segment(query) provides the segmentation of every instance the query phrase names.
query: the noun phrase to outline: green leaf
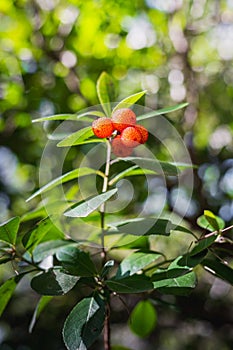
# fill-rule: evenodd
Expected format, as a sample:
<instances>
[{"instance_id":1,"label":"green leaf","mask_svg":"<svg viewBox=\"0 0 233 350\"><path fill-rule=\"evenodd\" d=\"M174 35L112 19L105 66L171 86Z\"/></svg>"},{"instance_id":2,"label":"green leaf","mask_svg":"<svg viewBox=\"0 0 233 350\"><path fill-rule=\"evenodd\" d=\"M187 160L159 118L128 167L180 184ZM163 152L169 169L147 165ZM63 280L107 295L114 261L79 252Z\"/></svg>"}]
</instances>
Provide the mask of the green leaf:
<instances>
[{"instance_id":1,"label":"green leaf","mask_svg":"<svg viewBox=\"0 0 233 350\"><path fill-rule=\"evenodd\" d=\"M74 276L73 276L63 273L60 269L56 268L56 269L52 268L45 272L41 272L34 277L31 281L31 287L38 293L42 295L54 296L59 295L63 295L67 293L74 287L77 282L79 278L80 277Z\"/></svg>"},{"instance_id":2,"label":"green leaf","mask_svg":"<svg viewBox=\"0 0 233 350\"><path fill-rule=\"evenodd\" d=\"M95 266L93 262L90 258L89 254L85 252L80 250L76 247L70 246L62 248L56 254L57 259L61 262L64 269L69 273L73 275L85 277L88 277L95 276L97 272Z\"/></svg>"},{"instance_id":3,"label":"green leaf","mask_svg":"<svg viewBox=\"0 0 233 350\"><path fill-rule=\"evenodd\" d=\"M228 282L232 285L233 285L233 269L229 266L218 260L210 259L204 259L204 260L202 263L202 264L206 269L208 271L212 272L215 276L224 280Z\"/></svg>"},{"instance_id":4,"label":"green leaf","mask_svg":"<svg viewBox=\"0 0 233 350\"><path fill-rule=\"evenodd\" d=\"M114 83L112 79L106 72L102 72L99 78L98 79L96 89L97 87L97 94L100 102L105 113L107 117L110 117L111 113L111 101L114 101L115 97L114 88Z\"/></svg>"},{"instance_id":5,"label":"green leaf","mask_svg":"<svg viewBox=\"0 0 233 350\"><path fill-rule=\"evenodd\" d=\"M120 263L116 276L118 278L125 276L133 275L147 266L154 262L162 255L158 253L150 250L146 251L140 250L133 253L127 257Z\"/></svg>"},{"instance_id":6,"label":"green leaf","mask_svg":"<svg viewBox=\"0 0 233 350\"><path fill-rule=\"evenodd\" d=\"M102 278L106 276L111 269L113 268L114 264L114 260L110 260L106 262L103 267L101 272L101 276Z\"/></svg>"},{"instance_id":7,"label":"green leaf","mask_svg":"<svg viewBox=\"0 0 233 350\"><path fill-rule=\"evenodd\" d=\"M24 246L29 253L33 253L32 252L36 246L41 241L51 228L53 225L53 224L49 217L47 217L39 222L34 229L25 234L22 240L22 242Z\"/></svg>"},{"instance_id":8,"label":"green leaf","mask_svg":"<svg viewBox=\"0 0 233 350\"><path fill-rule=\"evenodd\" d=\"M206 238L202 238L198 241L197 242L195 246L190 253L190 255L195 255L202 251L206 250L208 248L214 243L218 236L218 234L214 234Z\"/></svg>"},{"instance_id":9,"label":"green leaf","mask_svg":"<svg viewBox=\"0 0 233 350\"><path fill-rule=\"evenodd\" d=\"M63 338L66 346L68 350L84 350L90 347L98 337L101 333L103 328L105 316L105 305L102 299L94 297L89 297L81 300L72 310L65 322L63 330Z\"/></svg>"},{"instance_id":10,"label":"green leaf","mask_svg":"<svg viewBox=\"0 0 233 350\"><path fill-rule=\"evenodd\" d=\"M81 168L75 169L65 174L58 177L59 178L54 179L41 188L37 191L31 196L26 200L27 202L39 195L48 191L59 185L80 177L85 176L92 174L96 174L101 175L102 173L95 170L87 167L85 167Z\"/></svg>"},{"instance_id":11,"label":"green leaf","mask_svg":"<svg viewBox=\"0 0 233 350\"><path fill-rule=\"evenodd\" d=\"M106 280L106 285L112 290L118 293L140 293L146 291L151 290L154 288L152 283L149 278L144 275L134 275L122 278L118 278L114 277L108 280Z\"/></svg>"},{"instance_id":12,"label":"green leaf","mask_svg":"<svg viewBox=\"0 0 233 350\"><path fill-rule=\"evenodd\" d=\"M143 338L148 336L154 329L156 327L157 321L157 313L154 307L149 300L143 300L139 302L138 303L133 310L130 316L129 322L129 326L132 332L136 334L138 336Z\"/></svg>"},{"instance_id":13,"label":"green leaf","mask_svg":"<svg viewBox=\"0 0 233 350\"><path fill-rule=\"evenodd\" d=\"M122 160L128 162L132 162L139 166L140 168L145 169L151 170L157 174L161 174L171 176L177 176L180 172L179 168L175 165L171 163L159 161L151 158L150 158L130 157L127 157L123 158L119 158Z\"/></svg>"},{"instance_id":14,"label":"green leaf","mask_svg":"<svg viewBox=\"0 0 233 350\"><path fill-rule=\"evenodd\" d=\"M0 241L2 241L13 246L15 245L20 222L20 218L19 217L15 217L5 222L0 225Z\"/></svg>"},{"instance_id":15,"label":"green leaf","mask_svg":"<svg viewBox=\"0 0 233 350\"><path fill-rule=\"evenodd\" d=\"M97 208L109 199L116 193L118 189L117 188L112 190L111 190L96 196L87 199L83 202L82 203L78 203L74 208L70 209L64 213L65 216L72 217L86 217L91 213L97 209Z\"/></svg>"},{"instance_id":16,"label":"green leaf","mask_svg":"<svg viewBox=\"0 0 233 350\"><path fill-rule=\"evenodd\" d=\"M33 252L33 260L35 263L39 262L43 260L49 256L53 255L61 249L67 246L71 246L76 245L78 244L71 241L65 240L52 240L50 241L44 242L36 246Z\"/></svg>"},{"instance_id":17,"label":"green leaf","mask_svg":"<svg viewBox=\"0 0 233 350\"><path fill-rule=\"evenodd\" d=\"M147 236L142 236L138 238L135 238L135 236L129 235L124 235L122 236L121 236L117 242L116 242L114 247L118 248L119 249L149 249L150 247L150 245L149 240Z\"/></svg>"},{"instance_id":18,"label":"green leaf","mask_svg":"<svg viewBox=\"0 0 233 350\"><path fill-rule=\"evenodd\" d=\"M1 285L0 290L0 316L1 316L13 294L17 284L24 275L25 274L20 274L22 275L18 275L9 279Z\"/></svg>"},{"instance_id":19,"label":"green leaf","mask_svg":"<svg viewBox=\"0 0 233 350\"><path fill-rule=\"evenodd\" d=\"M52 297L50 296L42 296L39 300L39 301L36 307L31 320L29 327L29 333L32 333L34 327L36 322L39 317L41 313L50 301L51 301Z\"/></svg>"},{"instance_id":20,"label":"green leaf","mask_svg":"<svg viewBox=\"0 0 233 350\"><path fill-rule=\"evenodd\" d=\"M64 139L57 144L58 147L68 147L83 144L99 142L106 142L104 141L106 140L94 137L93 138L94 134L91 126L90 126L83 128L69 135Z\"/></svg>"},{"instance_id":21,"label":"green leaf","mask_svg":"<svg viewBox=\"0 0 233 350\"><path fill-rule=\"evenodd\" d=\"M184 103L180 104L173 106L157 110L158 111L153 111L137 117L137 119L138 121L147 119L153 117L163 114L165 114L173 112L183 108L189 105L187 104L189 103Z\"/></svg>"},{"instance_id":22,"label":"green leaf","mask_svg":"<svg viewBox=\"0 0 233 350\"><path fill-rule=\"evenodd\" d=\"M110 230L108 230L107 234L116 234L121 233L135 235L166 235L168 236L172 230L186 232L190 234L192 232L184 227L174 224L170 220L164 219L160 219L151 217L149 218L141 218L129 219L118 223L114 223L110 225Z\"/></svg>"},{"instance_id":23,"label":"green leaf","mask_svg":"<svg viewBox=\"0 0 233 350\"><path fill-rule=\"evenodd\" d=\"M113 178L109 181L109 186L111 186L118 181L123 178L129 176L146 175L153 175L154 173L155 172L147 169L142 169L137 166L139 165L135 165L133 166L128 168L119 173Z\"/></svg>"},{"instance_id":24,"label":"green leaf","mask_svg":"<svg viewBox=\"0 0 233 350\"><path fill-rule=\"evenodd\" d=\"M190 272L180 276L171 278L158 280L153 282L153 284L154 288L165 294L182 295L188 295L196 286L197 280L196 282L196 277L195 273L192 271Z\"/></svg>"},{"instance_id":25,"label":"green leaf","mask_svg":"<svg viewBox=\"0 0 233 350\"><path fill-rule=\"evenodd\" d=\"M225 227L225 223L224 220L217 216L216 216L211 212L207 210L205 210L204 213L204 215L200 216L197 220L197 224L201 227L212 232L213 231L218 231L224 228Z\"/></svg>"},{"instance_id":26,"label":"green leaf","mask_svg":"<svg viewBox=\"0 0 233 350\"><path fill-rule=\"evenodd\" d=\"M89 111L79 114L60 114L49 116L43 117L36 119L32 120L32 123L39 122L49 121L70 120L76 120L83 119L86 121L92 121L92 119L90 118L84 118L87 116L97 116L102 117L105 115L100 111Z\"/></svg>"},{"instance_id":27,"label":"green leaf","mask_svg":"<svg viewBox=\"0 0 233 350\"><path fill-rule=\"evenodd\" d=\"M139 92L129 96L120 101L114 108L112 112L112 114L117 110L123 108L128 108L138 101L141 97L145 95L147 91L145 90L140 92Z\"/></svg>"}]
</instances>

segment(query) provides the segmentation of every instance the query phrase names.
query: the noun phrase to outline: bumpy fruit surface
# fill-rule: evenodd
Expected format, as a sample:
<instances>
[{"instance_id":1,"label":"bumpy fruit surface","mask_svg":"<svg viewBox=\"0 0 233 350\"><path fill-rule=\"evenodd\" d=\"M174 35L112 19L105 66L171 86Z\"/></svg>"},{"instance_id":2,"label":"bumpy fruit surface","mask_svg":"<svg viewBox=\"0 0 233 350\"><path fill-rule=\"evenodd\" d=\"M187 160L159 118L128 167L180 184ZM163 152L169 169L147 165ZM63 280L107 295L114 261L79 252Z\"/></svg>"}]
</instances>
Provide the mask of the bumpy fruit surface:
<instances>
[{"instance_id":1,"label":"bumpy fruit surface","mask_svg":"<svg viewBox=\"0 0 233 350\"><path fill-rule=\"evenodd\" d=\"M135 128L141 133L141 144L144 144L148 139L148 131L144 126L137 124L136 126L135 124Z\"/></svg>"},{"instance_id":2,"label":"bumpy fruit surface","mask_svg":"<svg viewBox=\"0 0 233 350\"><path fill-rule=\"evenodd\" d=\"M124 145L128 147L137 147L142 141L142 137L140 131L137 130L136 127L135 127L131 126L133 127L128 127L122 131L121 136L121 140Z\"/></svg>"},{"instance_id":3,"label":"bumpy fruit surface","mask_svg":"<svg viewBox=\"0 0 233 350\"><path fill-rule=\"evenodd\" d=\"M112 144L112 152L118 157L126 157L131 155L133 150L133 149L126 146L122 143L121 137L122 136L118 135L113 139Z\"/></svg>"},{"instance_id":4,"label":"bumpy fruit surface","mask_svg":"<svg viewBox=\"0 0 233 350\"><path fill-rule=\"evenodd\" d=\"M99 118L92 122L92 129L95 135L99 138L103 138L110 137L114 130L113 124L111 120L112 119L110 119L106 117L101 117L103 118Z\"/></svg>"},{"instance_id":5,"label":"bumpy fruit surface","mask_svg":"<svg viewBox=\"0 0 233 350\"><path fill-rule=\"evenodd\" d=\"M136 116L134 112L131 109L127 108L123 108L118 110L117 110L113 113L112 118L113 125L115 130L121 132L126 128L130 126L132 126L136 124Z\"/></svg>"}]
</instances>

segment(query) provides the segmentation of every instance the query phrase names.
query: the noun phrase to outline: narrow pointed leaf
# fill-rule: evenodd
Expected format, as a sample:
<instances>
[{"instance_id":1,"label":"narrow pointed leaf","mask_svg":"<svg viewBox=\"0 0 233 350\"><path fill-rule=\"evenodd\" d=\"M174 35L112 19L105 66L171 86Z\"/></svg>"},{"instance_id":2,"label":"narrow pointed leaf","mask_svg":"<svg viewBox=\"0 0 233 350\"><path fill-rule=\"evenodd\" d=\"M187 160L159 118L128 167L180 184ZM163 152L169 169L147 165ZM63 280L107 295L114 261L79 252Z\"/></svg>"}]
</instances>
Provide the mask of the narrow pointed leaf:
<instances>
[{"instance_id":1,"label":"narrow pointed leaf","mask_svg":"<svg viewBox=\"0 0 233 350\"><path fill-rule=\"evenodd\" d=\"M0 317L4 311L14 292L17 285L17 284L24 275L24 274L10 278L0 286Z\"/></svg>"},{"instance_id":2,"label":"narrow pointed leaf","mask_svg":"<svg viewBox=\"0 0 233 350\"><path fill-rule=\"evenodd\" d=\"M233 269L229 266L218 260L210 259L205 259L202 263L203 266L208 268L208 272L209 270L218 277L228 282L232 285L233 285Z\"/></svg>"},{"instance_id":3,"label":"narrow pointed leaf","mask_svg":"<svg viewBox=\"0 0 233 350\"><path fill-rule=\"evenodd\" d=\"M99 195L85 200L85 201L71 209L65 212L64 215L70 217L86 217L95 210L102 204L112 197L117 191L117 189L113 189L113 190L108 191Z\"/></svg>"},{"instance_id":4,"label":"narrow pointed leaf","mask_svg":"<svg viewBox=\"0 0 233 350\"><path fill-rule=\"evenodd\" d=\"M133 253L127 257L120 263L116 276L118 278L125 276L133 275L147 266L154 262L162 255L158 253L153 251L144 251L140 250L142 251L137 251Z\"/></svg>"},{"instance_id":5,"label":"narrow pointed leaf","mask_svg":"<svg viewBox=\"0 0 233 350\"><path fill-rule=\"evenodd\" d=\"M79 131L73 133L58 143L57 147L68 147L76 145L94 142L106 142L102 139L93 137L94 135L93 131L91 126L90 126L77 130Z\"/></svg>"},{"instance_id":6,"label":"narrow pointed leaf","mask_svg":"<svg viewBox=\"0 0 233 350\"><path fill-rule=\"evenodd\" d=\"M190 253L190 255L195 255L201 252L202 251L206 250L208 248L214 243L218 236L217 233L206 238L201 238L196 244Z\"/></svg>"},{"instance_id":7,"label":"narrow pointed leaf","mask_svg":"<svg viewBox=\"0 0 233 350\"><path fill-rule=\"evenodd\" d=\"M112 290L118 293L140 293L146 291L151 290L154 288L152 283L149 278L144 275L134 275L126 277L120 278L115 277L106 281L106 285Z\"/></svg>"},{"instance_id":8,"label":"narrow pointed leaf","mask_svg":"<svg viewBox=\"0 0 233 350\"><path fill-rule=\"evenodd\" d=\"M26 200L27 202L39 195L48 191L61 184L61 183L65 183L79 177L86 176L91 174L95 174L99 173L93 169L85 167L83 168L81 168L75 169L63 175L62 175L46 184L46 185L42 187Z\"/></svg>"},{"instance_id":9,"label":"narrow pointed leaf","mask_svg":"<svg viewBox=\"0 0 233 350\"><path fill-rule=\"evenodd\" d=\"M95 266L88 253L85 252L80 250L76 247L72 246L67 246L59 250L56 254L57 259L60 261L64 269L64 270L73 275L85 277L92 277L96 275L96 270Z\"/></svg>"},{"instance_id":10,"label":"narrow pointed leaf","mask_svg":"<svg viewBox=\"0 0 233 350\"><path fill-rule=\"evenodd\" d=\"M128 108L137 102L140 98L146 94L146 90L139 92L127 97L118 103L114 108L112 112L113 113L117 110L123 108Z\"/></svg>"},{"instance_id":11,"label":"narrow pointed leaf","mask_svg":"<svg viewBox=\"0 0 233 350\"><path fill-rule=\"evenodd\" d=\"M185 107L188 106L188 103L183 103L181 104L180 104L173 106L157 110L158 111L153 111L137 117L137 119L138 121L143 120L157 116L163 114L167 114L176 111Z\"/></svg>"},{"instance_id":12,"label":"narrow pointed leaf","mask_svg":"<svg viewBox=\"0 0 233 350\"><path fill-rule=\"evenodd\" d=\"M32 333L34 327L36 322L39 317L41 313L50 301L51 301L52 297L53 296L42 296L39 300L39 301L36 307L31 320L29 327L29 333Z\"/></svg>"},{"instance_id":13,"label":"narrow pointed leaf","mask_svg":"<svg viewBox=\"0 0 233 350\"><path fill-rule=\"evenodd\" d=\"M100 102L105 113L107 117L110 117L111 113L111 101L114 101L114 91L115 91L114 87L114 83L112 79L106 72L102 72L97 82L97 94Z\"/></svg>"},{"instance_id":14,"label":"narrow pointed leaf","mask_svg":"<svg viewBox=\"0 0 233 350\"><path fill-rule=\"evenodd\" d=\"M87 116L95 116L102 117L105 115L100 111L88 111L83 113L77 114L60 114L44 117L39 118L32 120L33 123L38 122L50 121L55 120L53 121L66 120L76 120L83 119L86 121L92 121L92 119L91 118L87 118Z\"/></svg>"},{"instance_id":15,"label":"narrow pointed leaf","mask_svg":"<svg viewBox=\"0 0 233 350\"><path fill-rule=\"evenodd\" d=\"M70 275L64 273L59 269L50 269L49 271L43 272L40 273L33 278L31 282L31 287L38 293L42 295L54 296L59 295L63 295L69 292L75 285L79 279L79 277Z\"/></svg>"},{"instance_id":16,"label":"narrow pointed leaf","mask_svg":"<svg viewBox=\"0 0 233 350\"><path fill-rule=\"evenodd\" d=\"M125 157L127 158L122 158L123 161L131 162L137 165L141 168L143 169L147 169L153 171L157 174L162 174L172 176L177 176L180 172L179 168L175 165L171 163L159 161L151 158L150 158L130 157Z\"/></svg>"},{"instance_id":17,"label":"narrow pointed leaf","mask_svg":"<svg viewBox=\"0 0 233 350\"><path fill-rule=\"evenodd\" d=\"M15 245L20 222L20 218L19 217L15 217L5 222L0 225L0 241L2 241L11 245Z\"/></svg>"},{"instance_id":18,"label":"narrow pointed leaf","mask_svg":"<svg viewBox=\"0 0 233 350\"><path fill-rule=\"evenodd\" d=\"M65 322L63 330L63 338L66 346L68 350L85 350L89 348L94 342L98 337L102 331L104 323L105 315L105 305L102 299L93 297L89 297L81 300L72 310Z\"/></svg>"},{"instance_id":19,"label":"narrow pointed leaf","mask_svg":"<svg viewBox=\"0 0 233 350\"><path fill-rule=\"evenodd\" d=\"M146 337L153 331L156 326L157 322L157 313L154 307L149 300L142 300L141 302L140 300L131 313L130 318L128 323L131 330L134 333L138 336L143 338Z\"/></svg>"},{"instance_id":20,"label":"narrow pointed leaf","mask_svg":"<svg viewBox=\"0 0 233 350\"><path fill-rule=\"evenodd\" d=\"M144 175L151 175L155 172L147 169L142 169L137 166L139 165L135 165L131 167L128 167L130 168L124 170L118 174L113 178L109 181L109 186L113 185L115 183L121 179L125 177L131 176Z\"/></svg>"}]
</instances>

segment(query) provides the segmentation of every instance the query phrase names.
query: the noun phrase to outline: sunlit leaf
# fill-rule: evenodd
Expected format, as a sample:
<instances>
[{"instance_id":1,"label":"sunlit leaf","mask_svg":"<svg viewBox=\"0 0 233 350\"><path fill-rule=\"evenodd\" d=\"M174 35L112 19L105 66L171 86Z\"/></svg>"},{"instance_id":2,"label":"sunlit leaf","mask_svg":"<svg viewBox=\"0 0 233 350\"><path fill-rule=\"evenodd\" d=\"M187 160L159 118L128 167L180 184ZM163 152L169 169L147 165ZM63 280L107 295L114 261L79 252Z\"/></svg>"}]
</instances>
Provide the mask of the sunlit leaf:
<instances>
[{"instance_id":1,"label":"sunlit leaf","mask_svg":"<svg viewBox=\"0 0 233 350\"><path fill-rule=\"evenodd\" d=\"M113 80L110 75L103 71L98 79L96 89L97 87L97 94L100 102L105 113L107 117L110 117L111 113L111 102L114 101L115 93L114 84Z\"/></svg>"},{"instance_id":2,"label":"sunlit leaf","mask_svg":"<svg viewBox=\"0 0 233 350\"><path fill-rule=\"evenodd\" d=\"M11 245L15 245L20 222L20 218L18 217L14 217L5 222L0 225L0 241L2 241Z\"/></svg>"},{"instance_id":3,"label":"sunlit leaf","mask_svg":"<svg viewBox=\"0 0 233 350\"><path fill-rule=\"evenodd\" d=\"M0 286L0 316L1 316L5 309L8 303L12 296L17 285L17 284L24 275L23 273L22 275L18 275L9 279Z\"/></svg>"},{"instance_id":4,"label":"sunlit leaf","mask_svg":"<svg viewBox=\"0 0 233 350\"><path fill-rule=\"evenodd\" d=\"M93 138L94 134L91 126L88 126L77 131L68 136L57 144L58 147L68 147L83 144L101 142L106 142L104 141L106 140L94 137Z\"/></svg>"},{"instance_id":5,"label":"sunlit leaf","mask_svg":"<svg viewBox=\"0 0 233 350\"><path fill-rule=\"evenodd\" d=\"M145 95L146 91L146 90L139 92L125 98L117 104L114 108L112 112L113 113L117 110L123 108L128 108L137 102L141 97Z\"/></svg>"},{"instance_id":6,"label":"sunlit leaf","mask_svg":"<svg viewBox=\"0 0 233 350\"><path fill-rule=\"evenodd\" d=\"M209 231L217 231L224 228L225 227L225 223L224 220L219 217L214 215L214 214L209 211L205 211L205 214L200 216L197 220L197 224L201 227Z\"/></svg>"},{"instance_id":7,"label":"sunlit leaf","mask_svg":"<svg viewBox=\"0 0 233 350\"><path fill-rule=\"evenodd\" d=\"M182 295L186 295L190 294L192 290L196 287L197 282L195 273L192 271L184 274L176 277L164 279L160 279L156 281L153 282L153 284L154 288L159 290L162 293L167 294ZM153 277L155 276L154 274Z\"/></svg>"},{"instance_id":8,"label":"sunlit leaf","mask_svg":"<svg viewBox=\"0 0 233 350\"><path fill-rule=\"evenodd\" d=\"M173 106L157 110L158 111L152 111L143 115L137 117L137 119L138 121L143 120L154 117L159 115L164 114L170 113L176 111L185 107L188 106L188 103L183 103L181 104L180 104Z\"/></svg>"},{"instance_id":9,"label":"sunlit leaf","mask_svg":"<svg viewBox=\"0 0 233 350\"><path fill-rule=\"evenodd\" d=\"M157 313L154 307L149 300L142 300L141 302L140 300L131 313L130 318L128 323L131 330L138 336L143 338L148 336L154 329L156 327L157 321Z\"/></svg>"},{"instance_id":10,"label":"sunlit leaf","mask_svg":"<svg viewBox=\"0 0 233 350\"><path fill-rule=\"evenodd\" d=\"M82 119L86 121L90 121L94 120L91 118L87 118L87 116L91 116L96 117L94 116L102 117L104 116L103 112L99 111L88 111L83 113L77 114L60 114L49 116L39 118L32 120L33 123L38 122L50 121L55 120L53 121L68 120L77 120Z\"/></svg>"},{"instance_id":11,"label":"sunlit leaf","mask_svg":"<svg viewBox=\"0 0 233 350\"><path fill-rule=\"evenodd\" d=\"M85 217L87 216L95 210L101 205L113 196L117 191L117 189L113 189L113 190L108 191L97 196L87 199L83 202L81 204L79 203L73 208L65 212L64 215L70 217Z\"/></svg>"},{"instance_id":12,"label":"sunlit leaf","mask_svg":"<svg viewBox=\"0 0 233 350\"><path fill-rule=\"evenodd\" d=\"M89 297L81 300L72 310L65 322L63 330L63 338L66 346L68 350L84 350L90 347L93 343L98 337L102 331L104 323L105 315L105 306L104 301L100 298L93 297Z\"/></svg>"}]
</instances>

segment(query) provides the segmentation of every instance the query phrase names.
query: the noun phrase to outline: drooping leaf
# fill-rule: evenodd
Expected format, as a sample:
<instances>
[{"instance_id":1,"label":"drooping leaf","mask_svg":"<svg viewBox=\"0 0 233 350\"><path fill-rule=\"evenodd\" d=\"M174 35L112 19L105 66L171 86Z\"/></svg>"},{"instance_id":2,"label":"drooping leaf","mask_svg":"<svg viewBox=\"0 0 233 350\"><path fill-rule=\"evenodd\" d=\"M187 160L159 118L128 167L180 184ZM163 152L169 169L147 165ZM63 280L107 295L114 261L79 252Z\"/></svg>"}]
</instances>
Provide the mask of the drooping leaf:
<instances>
[{"instance_id":1,"label":"drooping leaf","mask_svg":"<svg viewBox=\"0 0 233 350\"><path fill-rule=\"evenodd\" d=\"M52 241L43 242L36 246L33 252L33 261L37 263L43 260L49 256L53 255L57 252L62 248L68 246L77 245L78 244L71 241L65 240L50 240Z\"/></svg>"},{"instance_id":2,"label":"drooping leaf","mask_svg":"<svg viewBox=\"0 0 233 350\"><path fill-rule=\"evenodd\" d=\"M88 116L95 116L102 117L105 115L100 111L99 111L95 110L97 111L88 111L83 113L77 114L60 114L49 116L39 118L32 120L33 123L37 122L52 121L52 120L56 121L65 120L77 120L82 119L86 121L92 121L92 119L87 117Z\"/></svg>"},{"instance_id":3,"label":"drooping leaf","mask_svg":"<svg viewBox=\"0 0 233 350\"><path fill-rule=\"evenodd\" d=\"M112 290L118 293L139 293L154 289L153 284L149 278L142 274L140 275L134 275L121 278L118 278L114 277L110 279L105 282L108 287Z\"/></svg>"},{"instance_id":4,"label":"drooping leaf","mask_svg":"<svg viewBox=\"0 0 233 350\"><path fill-rule=\"evenodd\" d=\"M225 227L225 223L224 220L219 217L214 215L214 214L209 211L205 210L204 215L200 216L197 220L197 224L201 227L212 232L213 231L218 231L224 228Z\"/></svg>"},{"instance_id":5,"label":"drooping leaf","mask_svg":"<svg viewBox=\"0 0 233 350\"><path fill-rule=\"evenodd\" d=\"M165 114L173 112L183 108L189 105L187 104L189 103L184 103L180 104L173 106L157 110L158 111L153 111L137 117L137 119L138 121L147 119L153 117L163 114Z\"/></svg>"},{"instance_id":6,"label":"drooping leaf","mask_svg":"<svg viewBox=\"0 0 233 350\"><path fill-rule=\"evenodd\" d=\"M52 297L53 296L42 296L39 300L39 301L36 307L31 320L29 327L29 333L32 333L34 327L36 322L39 317L41 313L50 301L51 301Z\"/></svg>"},{"instance_id":7,"label":"drooping leaf","mask_svg":"<svg viewBox=\"0 0 233 350\"><path fill-rule=\"evenodd\" d=\"M89 127L85 127L69 135L57 144L58 147L68 147L83 144L99 142L105 142L105 140L103 139L98 138L94 137L94 134L91 126L87 126Z\"/></svg>"},{"instance_id":8,"label":"drooping leaf","mask_svg":"<svg viewBox=\"0 0 233 350\"><path fill-rule=\"evenodd\" d=\"M141 97L145 95L146 91L146 90L139 92L129 96L125 98L117 104L114 108L112 112L113 113L117 110L123 108L128 108L138 101Z\"/></svg>"},{"instance_id":9,"label":"drooping leaf","mask_svg":"<svg viewBox=\"0 0 233 350\"><path fill-rule=\"evenodd\" d=\"M19 227L20 222L20 218L18 217L14 217L5 222L0 225L0 241L2 241L6 243L11 245L15 245L16 241L17 234Z\"/></svg>"},{"instance_id":10,"label":"drooping leaf","mask_svg":"<svg viewBox=\"0 0 233 350\"><path fill-rule=\"evenodd\" d=\"M63 330L63 336L64 342L68 350L85 350L89 348L94 342L98 337L102 331L104 323L105 315L105 306L104 301L100 298L93 297L89 297L81 300L72 310L65 322Z\"/></svg>"},{"instance_id":11,"label":"drooping leaf","mask_svg":"<svg viewBox=\"0 0 233 350\"><path fill-rule=\"evenodd\" d=\"M122 261L119 266L116 276L117 278L129 276L133 275L144 268L152 263L156 260L162 256L157 252L152 251L148 250L148 251L144 250L140 250L131 254Z\"/></svg>"},{"instance_id":12,"label":"drooping leaf","mask_svg":"<svg viewBox=\"0 0 233 350\"><path fill-rule=\"evenodd\" d=\"M142 300L137 304L131 313L130 318L128 323L131 330L134 333L138 336L143 338L146 337L153 331L156 326L157 322L157 313L154 306L153 306L149 300Z\"/></svg>"},{"instance_id":13,"label":"drooping leaf","mask_svg":"<svg viewBox=\"0 0 233 350\"><path fill-rule=\"evenodd\" d=\"M60 261L64 269L69 273L73 275L85 277L92 277L96 275L96 270L95 266L88 253L85 252L80 250L76 247L72 246L68 246L60 249L56 254L57 259Z\"/></svg>"},{"instance_id":14,"label":"drooping leaf","mask_svg":"<svg viewBox=\"0 0 233 350\"><path fill-rule=\"evenodd\" d=\"M39 195L48 191L61 184L61 183L65 183L79 177L95 174L101 175L102 173L93 169L86 167L81 168L75 169L67 173L62 175L55 179L54 179L41 188L37 191L31 196L26 200L27 202Z\"/></svg>"},{"instance_id":15,"label":"drooping leaf","mask_svg":"<svg viewBox=\"0 0 233 350\"><path fill-rule=\"evenodd\" d=\"M155 159L150 158L132 157L124 157L126 158L121 158L121 160L129 162L131 162L137 165L141 168L150 170L157 174L159 174L171 176L177 176L180 172L179 168L175 165L171 163L167 162L159 161Z\"/></svg>"},{"instance_id":16,"label":"drooping leaf","mask_svg":"<svg viewBox=\"0 0 233 350\"><path fill-rule=\"evenodd\" d=\"M109 199L116 193L118 189L116 188L96 196L92 197L88 199L88 198L83 202L82 203L78 203L74 208L70 209L64 213L65 216L72 217L86 217Z\"/></svg>"},{"instance_id":17,"label":"drooping leaf","mask_svg":"<svg viewBox=\"0 0 233 350\"><path fill-rule=\"evenodd\" d=\"M115 101L115 95L114 82L112 78L105 72L102 72L100 76L97 81L97 86L96 86L98 98L107 117L111 117L111 101Z\"/></svg>"},{"instance_id":18,"label":"drooping leaf","mask_svg":"<svg viewBox=\"0 0 233 350\"><path fill-rule=\"evenodd\" d=\"M228 282L232 285L233 285L233 269L228 265L220 261L220 260L208 258L203 260L202 265L215 275L220 278Z\"/></svg>"},{"instance_id":19,"label":"drooping leaf","mask_svg":"<svg viewBox=\"0 0 233 350\"><path fill-rule=\"evenodd\" d=\"M13 277L9 279L0 286L0 316L1 316L5 309L14 292L17 285L17 284L24 275L25 274L21 274Z\"/></svg>"},{"instance_id":20,"label":"drooping leaf","mask_svg":"<svg viewBox=\"0 0 233 350\"><path fill-rule=\"evenodd\" d=\"M42 295L53 296L59 295L63 295L67 293L74 287L77 282L79 278L79 277L66 274L61 271L61 269L56 268L52 268L45 272L41 272L34 277L31 281L31 287L38 293Z\"/></svg>"},{"instance_id":21,"label":"drooping leaf","mask_svg":"<svg viewBox=\"0 0 233 350\"><path fill-rule=\"evenodd\" d=\"M141 236L144 235L169 235L172 230L185 232L191 234L191 231L182 226L174 224L169 220L150 217L148 218L140 218L130 219L117 223L112 223L109 230L108 230L107 234L116 234L121 233Z\"/></svg>"}]
</instances>

